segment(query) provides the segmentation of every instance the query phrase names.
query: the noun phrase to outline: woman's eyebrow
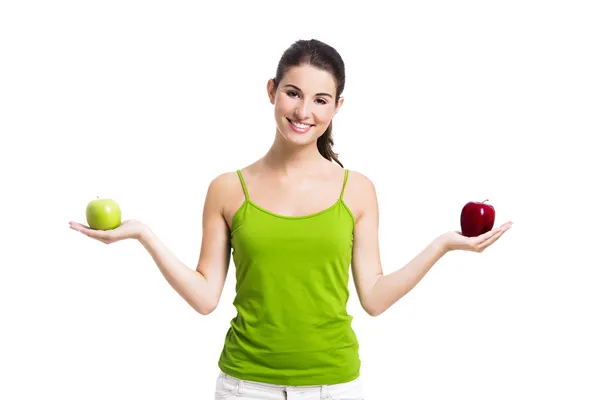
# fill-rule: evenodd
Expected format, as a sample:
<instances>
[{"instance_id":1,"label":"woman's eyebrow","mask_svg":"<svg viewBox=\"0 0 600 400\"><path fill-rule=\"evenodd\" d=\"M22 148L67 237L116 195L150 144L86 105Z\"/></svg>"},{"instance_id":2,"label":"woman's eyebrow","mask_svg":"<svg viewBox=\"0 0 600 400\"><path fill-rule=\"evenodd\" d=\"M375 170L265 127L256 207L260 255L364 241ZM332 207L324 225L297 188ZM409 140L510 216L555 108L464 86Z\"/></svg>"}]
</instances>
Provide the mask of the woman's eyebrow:
<instances>
[{"instance_id":1,"label":"woman's eyebrow","mask_svg":"<svg viewBox=\"0 0 600 400\"><path fill-rule=\"evenodd\" d=\"M288 84L283 87L288 87L288 86L293 88L301 92L303 91L298 87L294 85L290 84ZM333 98L330 94L326 93L317 93L316 96L326 96L332 98Z\"/></svg>"}]
</instances>

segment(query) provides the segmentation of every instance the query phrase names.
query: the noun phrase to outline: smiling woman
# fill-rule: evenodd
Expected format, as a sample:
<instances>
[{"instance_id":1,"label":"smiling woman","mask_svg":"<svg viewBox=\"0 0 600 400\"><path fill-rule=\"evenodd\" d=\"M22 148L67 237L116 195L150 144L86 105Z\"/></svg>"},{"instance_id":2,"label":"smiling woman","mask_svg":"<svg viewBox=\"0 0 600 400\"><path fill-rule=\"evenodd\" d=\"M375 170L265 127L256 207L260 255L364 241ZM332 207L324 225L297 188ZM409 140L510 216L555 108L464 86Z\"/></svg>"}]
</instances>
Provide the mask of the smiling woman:
<instances>
[{"instance_id":1,"label":"smiling woman","mask_svg":"<svg viewBox=\"0 0 600 400\"><path fill-rule=\"evenodd\" d=\"M291 119L287 117L286 118L292 128L298 133L307 133L310 128L317 124L308 123L308 121L302 122L306 119L299 115ZM292 84L286 84L283 88L291 88L285 92L288 96L295 99L300 99L300 95L302 94L302 89ZM318 98L315 101L322 105L327 105L328 101L321 97L328 97L333 102L333 96L327 93L318 93L314 96ZM302 72L291 71L290 74L296 73L296 75L309 75L311 72L314 73L319 71L312 70L314 71ZM331 136L331 121L328 126L329 131L321 137L326 138ZM273 81L269 81L270 91L274 85ZM290 102L290 106L294 106L294 102ZM302 67L305 68L313 68L311 67ZM275 103L272 98L272 103Z\"/></svg>"},{"instance_id":2,"label":"smiling woman","mask_svg":"<svg viewBox=\"0 0 600 400\"><path fill-rule=\"evenodd\" d=\"M384 276L379 253L379 213L375 187L364 174L344 168L333 148L332 121L343 105L342 95L346 80L344 63L335 48L317 40L299 40L283 53L275 77L267 81L267 96L274 109L275 138L266 154L248 166L216 176L209 185L203 213L203 233L199 259L195 271L183 265L146 224L131 220L112 230L100 231L72 222L71 227L93 238L109 243L129 238L139 240L170 284L195 310L204 315L211 313L219 304L232 254L235 266L236 294L233 303L238 313L231 321L218 363L219 374L216 384L215 399L258 399L363 399L359 345L346 308L349 297L349 276L351 268L360 304L368 315L379 316L412 289L442 256L453 250L482 251L501 237L511 226L510 222L475 237L466 237L453 231L439 235L405 266Z\"/></svg>"},{"instance_id":3,"label":"smiling woman","mask_svg":"<svg viewBox=\"0 0 600 400\"><path fill-rule=\"evenodd\" d=\"M268 90L270 101L274 106L275 118L279 133L286 139L294 141L300 139L286 134L291 130L297 134L306 134L310 132L309 136L303 137L298 143L311 143L316 139L318 152L327 160L334 161L343 166L333 151L332 120L343 104L344 100L341 96L344 90L346 78L344 61L337 51L332 47L315 39L310 41L298 41L285 51L281 58L274 78L268 81ZM276 95L283 94L282 98Z\"/></svg>"},{"instance_id":4,"label":"smiling woman","mask_svg":"<svg viewBox=\"0 0 600 400\"><path fill-rule=\"evenodd\" d=\"M294 132L304 134L311 132L310 136L305 136L301 139L309 144L311 140L324 141L331 137L331 121L343 103L343 99L335 99L330 93L317 93L313 91L331 86L330 91L335 94L335 84L328 72L318 69L311 65L303 65L290 68L279 84L277 78L268 82L268 89L271 102L275 107L275 116L279 132L285 138L289 140L297 140L297 137L289 135L289 129L283 128L291 127Z\"/></svg>"}]
</instances>

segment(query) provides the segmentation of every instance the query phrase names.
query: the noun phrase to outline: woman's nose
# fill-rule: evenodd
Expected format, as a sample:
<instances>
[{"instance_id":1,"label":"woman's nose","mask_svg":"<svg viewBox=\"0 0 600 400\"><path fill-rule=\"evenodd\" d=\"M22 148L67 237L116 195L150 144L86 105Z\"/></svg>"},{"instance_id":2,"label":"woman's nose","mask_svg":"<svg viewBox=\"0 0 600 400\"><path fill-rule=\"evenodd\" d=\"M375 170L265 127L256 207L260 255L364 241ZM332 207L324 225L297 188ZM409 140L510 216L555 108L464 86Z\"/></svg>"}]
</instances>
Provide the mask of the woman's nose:
<instances>
[{"instance_id":1,"label":"woman's nose","mask_svg":"<svg viewBox=\"0 0 600 400\"><path fill-rule=\"evenodd\" d=\"M295 113L298 119L305 119L309 117L310 115L310 107L308 103L306 102L301 102L298 106L295 111Z\"/></svg>"}]
</instances>

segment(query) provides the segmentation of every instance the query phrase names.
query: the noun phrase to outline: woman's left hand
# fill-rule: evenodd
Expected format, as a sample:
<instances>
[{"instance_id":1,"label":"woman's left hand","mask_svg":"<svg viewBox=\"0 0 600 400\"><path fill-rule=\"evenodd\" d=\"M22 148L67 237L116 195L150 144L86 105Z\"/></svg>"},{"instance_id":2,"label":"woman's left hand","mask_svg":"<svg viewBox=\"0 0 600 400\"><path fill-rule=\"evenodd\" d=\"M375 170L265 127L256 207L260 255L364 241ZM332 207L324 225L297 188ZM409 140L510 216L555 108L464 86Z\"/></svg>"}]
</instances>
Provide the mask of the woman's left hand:
<instances>
[{"instance_id":1,"label":"woman's left hand","mask_svg":"<svg viewBox=\"0 0 600 400\"><path fill-rule=\"evenodd\" d=\"M488 247L499 239L506 231L512 227L512 222L510 221L484 234L474 237L469 237L463 236L460 232L456 231L447 232L438 238L441 242L441 244L446 251L459 250L471 251L481 253Z\"/></svg>"}]
</instances>

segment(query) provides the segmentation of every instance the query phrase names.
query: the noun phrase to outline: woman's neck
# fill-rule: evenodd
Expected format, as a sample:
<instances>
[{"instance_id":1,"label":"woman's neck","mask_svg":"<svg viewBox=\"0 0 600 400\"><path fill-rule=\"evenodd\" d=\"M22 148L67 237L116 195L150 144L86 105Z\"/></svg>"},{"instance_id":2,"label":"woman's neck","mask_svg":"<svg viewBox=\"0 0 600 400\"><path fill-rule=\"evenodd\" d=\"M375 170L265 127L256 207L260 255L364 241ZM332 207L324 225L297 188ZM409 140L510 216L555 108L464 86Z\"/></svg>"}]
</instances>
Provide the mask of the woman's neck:
<instances>
[{"instance_id":1,"label":"woman's neck","mask_svg":"<svg viewBox=\"0 0 600 400\"><path fill-rule=\"evenodd\" d=\"M262 159L266 166L271 169L279 171L284 175L294 175L298 174L302 171L303 174L312 170L320 171L330 163L330 162L319 153L316 143L304 146L300 146L286 143L276 140Z\"/></svg>"}]
</instances>

